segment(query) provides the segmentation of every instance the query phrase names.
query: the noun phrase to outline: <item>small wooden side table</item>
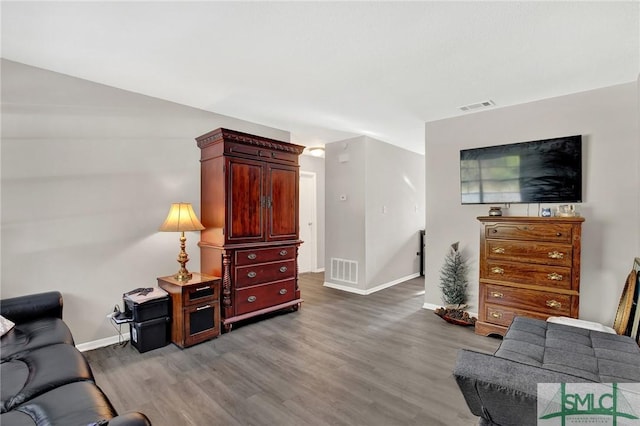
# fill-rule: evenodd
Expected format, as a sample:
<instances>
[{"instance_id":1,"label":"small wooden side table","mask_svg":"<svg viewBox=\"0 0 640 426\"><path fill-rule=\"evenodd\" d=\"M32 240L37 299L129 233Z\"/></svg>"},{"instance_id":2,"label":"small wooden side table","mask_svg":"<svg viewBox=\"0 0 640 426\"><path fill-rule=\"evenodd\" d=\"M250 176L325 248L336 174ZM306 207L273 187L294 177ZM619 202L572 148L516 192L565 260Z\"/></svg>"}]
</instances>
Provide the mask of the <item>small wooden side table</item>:
<instances>
[{"instance_id":1,"label":"small wooden side table","mask_svg":"<svg viewBox=\"0 0 640 426\"><path fill-rule=\"evenodd\" d=\"M220 333L220 278L193 272L193 278L186 282L177 281L171 276L158 278L158 285L170 294L172 311L171 339L173 343L182 348L194 345L203 341L217 337Z\"/></svg>"}]
</instances>

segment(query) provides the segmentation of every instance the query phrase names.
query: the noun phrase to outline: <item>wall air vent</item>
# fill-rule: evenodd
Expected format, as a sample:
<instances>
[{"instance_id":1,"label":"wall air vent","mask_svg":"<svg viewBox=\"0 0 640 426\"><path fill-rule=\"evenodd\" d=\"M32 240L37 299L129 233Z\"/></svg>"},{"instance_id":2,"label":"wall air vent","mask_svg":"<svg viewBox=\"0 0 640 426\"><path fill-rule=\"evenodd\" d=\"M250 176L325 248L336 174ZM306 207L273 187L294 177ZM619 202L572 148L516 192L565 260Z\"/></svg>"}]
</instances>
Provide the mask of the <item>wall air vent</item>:
<instances>
[{"instance_id":1,"label":"wall air vent","mask_svg":"<svg viewBox=\"0 0 640 426\"><path fill-rule=\"evenodd\" d=\"M466 112L469 111L474 111L480 109L487 108L491 107L495 105L494 101L490 100L480 102L463 106L459 108L461 110Z\"/></svg>"},{"instance_id":2,"label":"wall air vent","mask_svg":"<svg viewBox=\"0 0 640 426\"><path fill-rule=\"evenodd\" d=\"M337 258L331 258L331 281L340 281L354 284L358 284L358 262L356 261Z\"/></svg>"}]
</instances>

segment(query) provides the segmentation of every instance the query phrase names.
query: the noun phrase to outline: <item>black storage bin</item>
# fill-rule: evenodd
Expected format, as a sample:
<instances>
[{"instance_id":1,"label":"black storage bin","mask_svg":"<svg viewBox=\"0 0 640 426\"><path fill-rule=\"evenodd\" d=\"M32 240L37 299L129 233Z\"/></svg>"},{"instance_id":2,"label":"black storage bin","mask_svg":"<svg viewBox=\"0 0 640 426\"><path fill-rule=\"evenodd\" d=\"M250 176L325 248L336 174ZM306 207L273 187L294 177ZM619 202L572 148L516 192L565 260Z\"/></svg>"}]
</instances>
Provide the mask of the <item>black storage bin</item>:
<instances>
[{"instance_id":1,"label":"black storage bin","mask_svg":"<svg viewBox=\"0 0 640 426\"><path fill-rule=\"evenodd\" d=\"M130 339L133 346L141 353L142 353L165 346L169 343L170 337L170 317L162 317L142 322L136 322L130 323Z\"/></svg>"},{"instance_id":2,"label":"black storage bin","mask_svg":"<svg viewBox=\"0 0 640 426\"><path fill-rule=\"evenodd\" d=\"M131 300L126 298L124 299L125 309L125 313L136 323L144 322L150 320L165 317L170 315L169 296L155 299L143 302L144 303L136 303Z\"/></svg>"}]
</instances>

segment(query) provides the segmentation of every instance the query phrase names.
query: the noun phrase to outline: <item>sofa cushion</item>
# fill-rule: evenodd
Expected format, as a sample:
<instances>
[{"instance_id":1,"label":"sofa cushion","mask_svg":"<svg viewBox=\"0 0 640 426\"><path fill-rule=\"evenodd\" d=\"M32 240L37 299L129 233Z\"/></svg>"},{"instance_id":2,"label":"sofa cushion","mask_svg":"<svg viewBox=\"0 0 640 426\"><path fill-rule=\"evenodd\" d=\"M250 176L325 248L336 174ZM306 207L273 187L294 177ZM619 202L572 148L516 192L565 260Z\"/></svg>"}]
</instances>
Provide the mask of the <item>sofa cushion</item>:
<instances>
[{"instance_id":1,"label":"sofa cushion","mask_svg":"<svg viewBox=\"0 0 640 426\"><path fill-rule=\"evenodd\" d=\"M65 344L55 344L30 351L22 352L2 361L0 365L0 373L2 378L0 410L3 413L43 393L60 386L73 382L86 380L93 381L93 376L89 365L84 357L75 347Z\"/></svg>"},{"instance_id":2,"label":"sofa cushion","mask_svg":"<svg viewBox=\"0 0 640 426\"><path fill-rule=\"evenodd\" d=\"M87 425L116 417L116 412L106 397L96 385L90 382L85 381L68 384L51 390L25 403L6 413L0 414L0 424L16 426L51 425Z\"/></svg>"},{"instance_id":3,"label":"sofa cushion","mask_svg":"<svg viewBox=\"0 0 640 426\"><path fill-rule=\"evenodd\" d=\"M55 318L46 318L24 323L18 323L6 334L0 338L0 358L3 360L10 358L20 352L34 349L48 345L62 343L74 345L74 341L71 333L68 327L61 319Z\"/></svg>"},{"instance_id":4,"label":"sofa cushion","mask_svg":"<svg viewBox=\"0 0 640 426\"><path fill-rule=\"evenodd\" d=\"M495 352L495 356L533 366L571 375L595 382L640 382L640 349L634 341L626 336L622 336L523 317L515 317L499 349Z\"/></svg>"}]
</instances>

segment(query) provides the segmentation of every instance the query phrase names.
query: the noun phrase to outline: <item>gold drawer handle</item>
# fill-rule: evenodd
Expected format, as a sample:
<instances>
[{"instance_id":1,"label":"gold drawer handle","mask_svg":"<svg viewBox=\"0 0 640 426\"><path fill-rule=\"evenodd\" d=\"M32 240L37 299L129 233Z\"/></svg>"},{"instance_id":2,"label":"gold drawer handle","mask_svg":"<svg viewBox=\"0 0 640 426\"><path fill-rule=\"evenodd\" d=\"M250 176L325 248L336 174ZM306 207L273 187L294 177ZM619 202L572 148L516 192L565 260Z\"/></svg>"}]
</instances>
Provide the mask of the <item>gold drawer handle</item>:
<instances>
[{"instance_id":1,"label":"gold drawer handle","mask_svg":"<svg viewBox=\"0 0 640 426\"><path fill-rule=\"evenodd\" d=\"M498 298L502 298L504 297L503 293L497 292L491 292L491 297Z\"/></svg>"},{"instance_id":2,"label":"gold drawer handle","mask_svg":"<svg viewBox=\"0 0 640 426\"><path fill-rule=\"evenodd\" d=\"M562 305L562 303L554 300L547 300L546 303L547 306L554 309L561 309Z\"/></svg>"},{"instance_id":3,"label":"gold drawer handle","mask_svg":"<svg viewBox=\"0 0 640 426\"><path fill-rule=\"evenodd\" d=\"M564 253L556 251L554 251L548 253L548 257L552 259L563 259L564 257Z\"/></svg>"},{"instance_id":4,"label":"gold drawer handle","mask_svg":"<svg viewBox=\"0 0 640 426\"><path fill-rule=\"evenodd\" d=\"M285 266L283 266L279 268L279 270L282 274L283 273L287 271L287 267Z\"/></svg>"},{"instance_id":5,"label":"gold drawer handle","mask_svg":"<svg viewBox=\"0 0 640 426\"><path fill-rule=\"evenodd\" d=\"M202 287L195 289L195 291L201 291L205 290L210 289L210 286L206 286Z\"/></svg>"},{"instance_id":6,"label":"gold drawer handle","mask_svg":"<svg viewBox=\"0 0 640 426\"><path fill-rule=\"evenodd\" d=\"M492 269L491 267L491 272L495 274L504 274L504 269L500 267L493 267Z\"/></svg>"},{"instance_id":7,"label":"gold drawer handle","mask_svg":"<svg viewBox=\"0 0 640 426\"><path fill-rule=\"evenodd\" d=\"M501 247L496 247L492 249L492 252L496 254L504 254L505 252L505 248Z\"/></svg>"},{"instance_id":8,"label":"gold drawer handle","mask_svg":"<svg viewBox=\"0 0 640 426\"><path fill-rule=\"evenodd\" d=\"M285 295L287 292L287 290L285 289L281 289L279 292L280 295Z\"/></svg>"},{"instance_id":9,"label":"gold drawer handle","mask_svg":"<svg viewBox=\"0 0 640 426\"><path fill-rule=\"evenodd\" d=\"M253 271L250 272L246 275L250 278L255 278L257 275L257 273Z\"/></svg>"},{"instance_id":10,"label":"gold drawer handle","mask_svg":"<svg viewBox=\"0 0 640 426\"><path fill-rule=\"evenodd\" d=\"M280 256L286 256L288 253L288 251L283 249L284 250L282 250L279 252Z\"/></svg>"},{"instance_id":11,"label":"gold drawer handle","mask_svg":"<svg viewBox=\"0 0 640 426\"><path fill-rule=\"evenodd\" d=\"M555 273L551 273L547 275L547 278L550 280L557 281L561 281L563 280L563 276L559 274Z\"/></svg>"},{"instance_id":12,"label":"gold drawer handle","mask_svg":"<svg viewBox=\"0 0 640 426\"><path fill-rule=\"evenodd\" d=\"M255 296L249 296L247 299L248 302L251 303L255 302L257 299L257 297Z\"/></svg>"},{"instance_id":13,"label":"gold drawer handle","mask_svg":"<svg viewBox=\"0 0 640 426\"><path fill-rule=\"evenodd\" d=\"M502 318L502 313L500 312L491 312L490 315L493 318L499 319Z\"/></svg>"},{"instance_id":14,"label":"gold drawer handle","mask_svg":"<svg viewBox=\"0 0 640 426\"><path fill-rule=\"evenodd\" d=\"M250 260L255 260L257 257L258 256L254 253L250 253L252 254L247 255L247 258Z\"/></svg>"}]
</instances>

